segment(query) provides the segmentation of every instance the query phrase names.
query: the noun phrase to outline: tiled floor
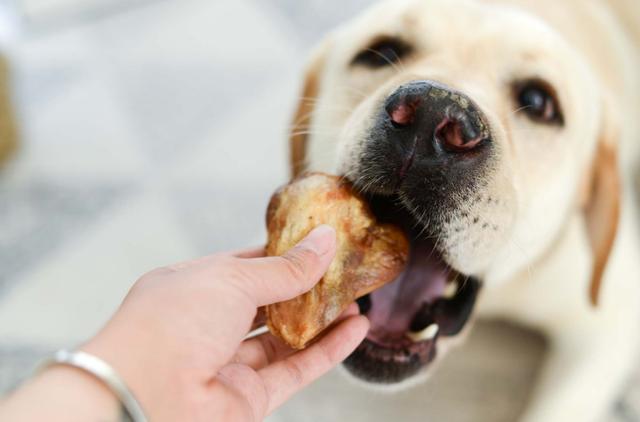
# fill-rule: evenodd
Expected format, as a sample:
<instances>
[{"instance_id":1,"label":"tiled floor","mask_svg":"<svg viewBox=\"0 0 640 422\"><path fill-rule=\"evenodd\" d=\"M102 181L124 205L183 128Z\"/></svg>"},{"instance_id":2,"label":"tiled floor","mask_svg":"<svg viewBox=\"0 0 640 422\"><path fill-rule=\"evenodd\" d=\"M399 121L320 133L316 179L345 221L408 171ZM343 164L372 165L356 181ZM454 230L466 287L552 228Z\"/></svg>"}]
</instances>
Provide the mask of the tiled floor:
<instances>
[{"instance_id":1,"label":"tiled floor","mask_svg":"<svg viewBox=\"0 0 640 422\"><path fill-rule=\"evenodd\" d=\"M72 346L94 332L115 308L131 284L141 273L158 265L219 250L260 243L264 237L263 212L271 191L287 177L285 134L305 54L324 31L359 10L372 0L139 0L133 1L87 0L79 10L76 0L60 0L60 8L42 0L25 0L27 20L9 30L20 14L0 0L0 41L5 40L13 69L13 83L23 141L19 156L0 176L0 392L9 389L46 353L63 346ZM393 397L374 395L348 383L336 372L317 384L273 417L273 421L348 420L348 415L365 411L389 421L400 407L410 420L465 421L512 421L520 408L542 350L537 338L498 325L481 325L472 335L470 345L454 354L427 386ZM630 388L609 421L640 421L640 388ZM354 396L371 397L368 409L354 409L349 403Z\"/></svg>"}]
</instances>

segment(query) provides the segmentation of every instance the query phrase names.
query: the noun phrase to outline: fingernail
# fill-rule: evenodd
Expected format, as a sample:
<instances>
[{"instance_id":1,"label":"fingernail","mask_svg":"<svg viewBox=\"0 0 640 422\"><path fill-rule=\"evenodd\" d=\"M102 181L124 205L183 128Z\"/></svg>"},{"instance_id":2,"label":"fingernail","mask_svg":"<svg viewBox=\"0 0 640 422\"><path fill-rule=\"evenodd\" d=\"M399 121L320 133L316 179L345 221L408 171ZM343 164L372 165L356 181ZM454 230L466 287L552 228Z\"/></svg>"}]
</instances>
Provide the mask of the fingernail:
<instances>
[{"instance_id":1,"label":"fingernail","mask_svg":"<svg viewBox=\"0 0 640 422\"><path fill-rule=\"evenodd\" d=\"M330 225L320 225L312 230L299 244L300 247L303 247L311 250L318 255L322 256L331 251L335 242L335 238L336 236L335 231Z\"/></svg>"}]
</instances>

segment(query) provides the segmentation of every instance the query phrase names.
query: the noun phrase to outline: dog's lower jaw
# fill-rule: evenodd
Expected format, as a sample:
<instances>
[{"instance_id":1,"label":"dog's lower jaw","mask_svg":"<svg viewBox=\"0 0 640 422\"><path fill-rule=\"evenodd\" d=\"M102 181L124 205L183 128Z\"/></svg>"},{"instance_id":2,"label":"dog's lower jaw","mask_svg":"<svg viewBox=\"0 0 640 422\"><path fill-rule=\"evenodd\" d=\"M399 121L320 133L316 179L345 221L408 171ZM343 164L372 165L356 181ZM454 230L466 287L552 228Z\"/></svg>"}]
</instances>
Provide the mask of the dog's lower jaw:
<instances>
[{"instance_id":1,"label":"dog's lower jaw","mask_svg":"<svg viewBox=\"0 0 640 422\"><path fill-rule=\"evenodd\" d=\"M432 361L427 365L422 368L414 375L399 382L387 383L374 383L363 379L355 375L343 364L339 366L339 371L343 377L353 384L361 388L378 393L393 395L405 391L420 387L422 385L429 382L431 377L439 368L441 364L447 357L450 351L464 344L473 329L475 318L468 322L460 333L454 337L443 338L438 341L438 351Z\"/></svg>"},{"instance_id":2,"label":"dog's lower jaw","mask_svg":"<svg viewBox=\"0 0 640 422\"><path fill-rule=\"evenodd\" d=\"M365 380L353 374L344 364L340 365L340 372L348 381L357 386L364 389L379 393L388 394L394 394L414 388L428 381L435 368L433 367L440 359L436 358L430 366L421 370L413 376L405 379L403 381L392 383L373 383Z\"/></svg>"}]
</instances>

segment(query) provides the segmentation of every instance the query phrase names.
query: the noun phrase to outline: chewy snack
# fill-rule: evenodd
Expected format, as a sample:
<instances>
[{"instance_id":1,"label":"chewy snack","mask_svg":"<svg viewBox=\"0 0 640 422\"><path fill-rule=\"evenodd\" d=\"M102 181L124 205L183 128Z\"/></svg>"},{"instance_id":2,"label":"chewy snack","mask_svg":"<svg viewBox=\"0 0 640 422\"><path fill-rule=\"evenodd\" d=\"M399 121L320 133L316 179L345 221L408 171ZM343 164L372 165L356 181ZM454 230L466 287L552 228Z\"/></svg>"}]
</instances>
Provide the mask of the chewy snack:
<instances>
[{"instance_id":1,"label":"chewy snack","mask_svg":"<svg viewBox=\"0 0 640 422\"><path fill-rule=\"evenodd\" d=\"M327 223L337 231L337 250L335 258L322 280L310 291L294 299L266 306L267 324L271 332L281 338L292 347L299 349L303 348L324 329L356 299L395 279L403 269L408 257L409 243L404 233L393 225L377 224L375 217L362 197L354 192L350 184L340 177L317 173L308 173L279 189L272 197L267 212L268 241L266 251L269 256L281 255L291 248L316 226Z\"/></svg>"}]
</instances>

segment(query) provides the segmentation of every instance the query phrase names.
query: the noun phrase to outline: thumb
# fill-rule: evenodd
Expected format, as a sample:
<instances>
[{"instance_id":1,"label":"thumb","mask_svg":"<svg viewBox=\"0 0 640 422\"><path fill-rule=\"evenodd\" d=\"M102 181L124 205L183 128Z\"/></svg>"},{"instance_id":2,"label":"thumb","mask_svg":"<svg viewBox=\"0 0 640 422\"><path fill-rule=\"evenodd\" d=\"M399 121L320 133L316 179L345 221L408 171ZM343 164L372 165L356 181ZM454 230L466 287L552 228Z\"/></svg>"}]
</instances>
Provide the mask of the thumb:
<instances>
[{"instance_id":1,"label":"thumb","mask_svg":"<svg viewBox=\"0 0 640 422\"><path fill-rule=\"evenodd\" d=\"M266 257L240 260L239 264L243 273L242 287L254 301L257 307L290 299L299 295L311 289L325 273L334 257L336 248L336 237L335 230L327 225L320 225L313 230L294 247L280 257Z\"/></svg>"}]
</instances>

